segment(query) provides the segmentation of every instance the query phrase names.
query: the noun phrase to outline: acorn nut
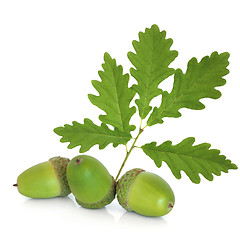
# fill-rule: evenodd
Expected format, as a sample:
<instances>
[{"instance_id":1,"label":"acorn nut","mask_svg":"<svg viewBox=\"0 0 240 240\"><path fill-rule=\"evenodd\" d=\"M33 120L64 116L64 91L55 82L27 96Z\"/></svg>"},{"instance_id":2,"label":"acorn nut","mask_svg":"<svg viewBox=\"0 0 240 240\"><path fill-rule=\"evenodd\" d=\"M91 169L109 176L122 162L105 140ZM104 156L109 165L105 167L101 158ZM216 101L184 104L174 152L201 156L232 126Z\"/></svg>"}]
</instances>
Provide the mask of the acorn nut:
<instances>
[{"instance_id":1,"label":"acorn nut","mask_svg":"<svg viewBox=\"0 0 240 240\"><path fill-rule=\"evenodd\" d=\"M49 161L43 162L32 167L26 170L19 175L17 179L17 183L13 185L17 187L19 192L23 195L30 198L51 198L59 196L62 197L67 196L71 192L67 182L66 175L66 171L67 165L70 160L59 156L55 157L49 159Z\"/></svg>"},{"instance_id":2,"label":"acorn nut","mask_svg":"<svg viewBox=\"0 0 240 240\"><path fill-rule=\"evenodd\" d=\"M120 205L128 211L133 211L139 214L146 216L153 216L151 217L161 216L165 215L171 211L174 205L175 201L174 193L171 188L166 181L159 176L153 173L147 172L144 170L139 168L135 168L126 172L118 181L116 186L117 198Z\"/></svg>"},{"instance_id":3,"label":"acorn nut","mask_svg":"<svg viewBox=\"0 0 240 240\"><path fill-rule=\"evenodd\" d=\"M112 202L115 197L116 191L116 186L114 178L110 175L108 171L101 162L94 158L90 156L86 155L80 155L75 157L69 162L66 173L68 182L70 187L71 191L75 197L77 203L83 207L96 209L101 208Z\"/></svg>"}]
</instances>

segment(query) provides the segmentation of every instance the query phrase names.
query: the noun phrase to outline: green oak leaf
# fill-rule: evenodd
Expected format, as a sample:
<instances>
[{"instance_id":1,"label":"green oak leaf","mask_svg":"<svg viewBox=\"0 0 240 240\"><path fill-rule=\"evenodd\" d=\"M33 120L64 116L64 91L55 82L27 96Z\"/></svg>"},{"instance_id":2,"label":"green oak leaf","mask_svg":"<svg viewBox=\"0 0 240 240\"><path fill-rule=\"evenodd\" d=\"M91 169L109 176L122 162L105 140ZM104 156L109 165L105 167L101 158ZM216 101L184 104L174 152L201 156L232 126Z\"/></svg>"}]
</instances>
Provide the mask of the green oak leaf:
<instances>
[{"instance_id":1,"label":"green oak leaf","mask_svg":"<svg viewBox=\"0 0 240 240\"><path fill-rule=\"evenodd\" d=\"M229 53L225 53L219 54L217 52L213 52L210 57L206 56L198 63L196 58L193 58L189 61L186 73L184 75L181 69L177 69L174 76L174 81L173 88L171 93L164 91L162 95L162 102L159 108L155 107L149 118L147 122L148 126L151 126L158 123L163 123L163 117L173 117L177 118L181 116L179 109L183 108L187 108L196 110L200 110L205 108L204 104L202 104L199 100L203 98L208 98L217 99L221 96L221 92L215 89L215 87L222 86L227 82L222 78L230 72L227 68L228 64Z\"/></svg>"},{"instance_id":2,"label":"green oak leaf","mask_svg":"<svg viewBox=\"0 0 240 240\"><path fill-rule=\"evenodd\" d=\"M102 66L104 71L99 71L99 75L102 81L93 80L92 83L93 87L99 92L99 97L91 94L88 95L90 102L95 105L104 111L105 111L106 115L100 115L99 118L104 124L109 124L115 128L117 128L121 131L129 133L135 129L135 125L129 125L129 122L132 116L136 111L136 107L129 107L131 101L136 93L132 89L128 87L129 78L129 74L123 74L123 69L121 65L117 66L116 60L111 58L111 57L108 53L104 53L104 60L105 62Z\"/></svg>"},{"instance_id":3,"label":"green oak leaf","mask_svg":"<svg viewBox=\"0 0 240 240\"><path fill-rule=\"evenodd\" d=\"M146 117L152 108L149 104L153 98L161 94L162 90L158 88L158 85L165 79L176 72L173 68L169 68L170 63L177 57L178 53L177 51L170 51L170 48L173 42L172 39L166 39L166 32L164 31L160 32L160 31L157 25L153 25L150 29L146 28L145 32L139 32L139 42L135 41L132 42L134 48L136 52L136 54L129 52L128 57L131 62L135 68L131 68L130 71L131 75L136 79L138 84L131 87L139 94L139 98L135 101L138 107L139 111L139 115L142 119L146 118Z\"/></svg>"},{"instance_id":4,"label":"green oak leaf","mask_svg":"<svg viewBox=\"0 0 240 240\"><path fill-rule=\"evenodd\" d=\"M81 146L79 151L82 153L87 151L93 146L97 144L99 145L99 149L104 149L108 144L113 143L113 147L117 147L120 144L125 144L131 139L131 135L127 133L119 131L118 129L110 130L107 125L103 123L99 126L95 125L90 119L85 118L83 124L73 121L72 125L65 124L64 127L58 127L54 129L54 132L63 137L59 140L62 142L69 142L68 148L72 149L77 146Z\"/></svg>"},{"instance_id":5,"label":"green oak leaf","mask_svg":"<svg viewBox=\"0 0 240 240\"><path fill-rule=\"evenodd\" d=\"M181 177L180 171L184 171L191 181L195 183L200 183L200 179L199 174L201 174L208 180L213 181L213 174L220 176L222 171L227 173L229 169L237 169L237 166L230 161L225 159L227 158L223 155L220 155L220 151L215 149L209 149L211 145L207 143L203 143L198 145L193 146L195 139L192 137L185 139L177 145L172 145L172 141L167 141L158 146L157 147L156 142L146 144L141 147L147 156L148 155L151 159L153 159L157 167L161 167L162 161L166 162L166 163L171 170L174 176L178 179L182 178Z\"/></svg>"}]
</instances>

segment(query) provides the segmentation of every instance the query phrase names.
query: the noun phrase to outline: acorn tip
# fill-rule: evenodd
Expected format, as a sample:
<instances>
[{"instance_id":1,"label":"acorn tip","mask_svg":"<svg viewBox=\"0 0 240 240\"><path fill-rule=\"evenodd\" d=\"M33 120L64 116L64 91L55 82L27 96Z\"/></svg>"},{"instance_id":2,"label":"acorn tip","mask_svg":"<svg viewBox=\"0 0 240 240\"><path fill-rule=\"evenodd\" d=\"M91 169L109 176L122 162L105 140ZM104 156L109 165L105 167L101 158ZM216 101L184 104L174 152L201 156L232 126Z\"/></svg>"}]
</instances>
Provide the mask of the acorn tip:
<instances>
[{"instance_id":1,"label":"acorn tip","mask_svg":"<svg viewBox=\"0 0 240 240\"><path fill-rule=\"evenodd\" d=\"M173 208L173 204L170 202L168 206L169 208Z\"/></svg>"}]
</instances>

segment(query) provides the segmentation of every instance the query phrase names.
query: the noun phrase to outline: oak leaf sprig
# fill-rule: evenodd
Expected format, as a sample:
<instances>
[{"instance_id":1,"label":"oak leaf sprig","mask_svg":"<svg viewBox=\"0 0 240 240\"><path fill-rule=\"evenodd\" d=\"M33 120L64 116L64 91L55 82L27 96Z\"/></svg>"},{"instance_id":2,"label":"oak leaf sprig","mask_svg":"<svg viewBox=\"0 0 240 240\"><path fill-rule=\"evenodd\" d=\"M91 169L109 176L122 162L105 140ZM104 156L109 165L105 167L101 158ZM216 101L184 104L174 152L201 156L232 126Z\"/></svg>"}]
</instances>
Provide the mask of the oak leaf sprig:
<instances>
[{"instance_id":1,"label":"oak leaf sprig","mask_svg":"<svg viewBox=\"0 0 240 240\"><path fill-rule=\"evenodd\" d=\"M132 150L136 147L136 143L139 137L147 127L164 123L163 119L171 117L176 118L181 116L180 109L185 108L196 110L200 110L206 107L200 100L204 98L208 98L217 99L221 96L221 92L215 88L225 85L226 81L223 77L229 73L228 66L229 53L226 52L222 53L214 52L209 56L204 56L199 63L194 56L188 63L186 73L179 69L174 69L169 66L179 54L176 50L170 50L174 40L166 38L166 31L161 31L157 25L152 25L151 28L146 28L145 32L139 32L139 41L134 40L132 43L135 52L129 52L128 57L133 66L130 70L130 75L136 80L136 84L129 86L129 81L130 77L128 73L124 73L122 65L117 65L116 60L107 53L104 54L104 62L102 66L102 70L98 72L101 80L93 80L92 85L97 90L98 95L89 94L88 96L91 103L103 111L99 118L102 123L99 127L89 119L85 118L83 124L73 121L72 125L66 124L62 127L58 127L54 129L55 133L61 136L60 142L69 142L68 148L72 148L80 146L80 152L85 152L95 145L99 145L99 149L104 149L107 145L112 144L114 148L121 144L126 145L126 155L116 178L117 180ZM164 161L171 170L173 174L177 179L181 178L181 171L184 171L189 178L194 183L200 183L200 174L208 180L213 181L213 175L220 176L222 171L226 173L231 169L237 169L237 166L229 160L216 149L210 149L211 145L209 143L205 143L194 145L195 138L190 137L181 141L179 144L173 145L171 141L167 141L159 145L155 142L147 143L140 147L147 156L154 161L157 167L161 167ZM167 79L170 75L174 75L174 80L173 87L170 93L159 88L160 83ZM136 109L140 118L140 124L135 137L131 137L136 127L131 121L133 115L136 114ZM161 101L157 106L151 106L151 100L160 95L162 96ZM136 106L131 106L134 96ZM146 126L142 126L143 119L146 119ZM133 139L129 151L127 145Z\"/></svg>"}]
</instances>

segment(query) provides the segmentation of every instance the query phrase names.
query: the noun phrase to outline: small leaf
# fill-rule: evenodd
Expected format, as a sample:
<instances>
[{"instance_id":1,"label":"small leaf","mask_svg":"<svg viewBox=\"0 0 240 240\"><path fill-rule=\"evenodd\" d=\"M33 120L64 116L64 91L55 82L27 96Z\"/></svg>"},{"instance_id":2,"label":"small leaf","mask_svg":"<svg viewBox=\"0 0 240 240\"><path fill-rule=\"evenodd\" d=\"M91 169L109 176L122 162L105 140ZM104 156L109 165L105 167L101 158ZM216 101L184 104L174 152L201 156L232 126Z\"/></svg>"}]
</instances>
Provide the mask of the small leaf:
<instances>
[{"instance_id":1,"label":"small leaf","mask_svg":"<svg viewBox=\"0 0 240 240\"><path fill-rule=\"evenodd\" d=\"M129 52L128 57L131 62L135 67L130 69L131 75L137 80L138 84L131 87L138 93L139 97L136 101L139 110L139 114L142 119L146 117L152 108L149 104L153 98L161 94L162 90L158 88L158 85L165 79L171 75L174 74L175 70L168 67L171 62L176 58L178 54L177 51L170 51L170 48L173 42L172 39L166 39L166 32L164 31L160 32L160 31L157 25L153 25L149 30L147 27L144 33L140 32L139 35L139 42L133 40L133 46L136 52L136 54Z\"/></svg>"},{"instance_id":2,"label":"small leaf","mask_svg":"<svg viewBox=\"0 0 240 240\"><path fill-rule=\"evenodd\" d=\"M113 146L116 147L120 144L124 144L128 142L131 138L130 134L119 131L118 129L110 130L107 125L103 123L99 126L95 125L91 120L86 118L83 125L75 121L74 120L72 125L65 124L64 127L58 127L54 129L54 132L63 137L59 140L62 142L69 142L68 148L72 149L77 146L81 146L80 151L82 153L87 151L93 146L97 144L99 145L99 149L104 149L108 144L113 143Z\"/></svg>"},{"instance_id":3,"label":"small leaf","mask_svg":"<svg viewBox=\"0 0 240 240\"><path fill-rule=\"evenodd\" d=\"M171 93L163 92L162 98L162 102L159 108L155 107L148 120L148 127L158 123L163 123L163 117L173 117L177 118L181 116L179 109L184 108L199 110L206 108L199 100L203 98L208 98L217 99L221 96L221 92L215 89L215 87L222 86L227 82L223 78L223 76L227 75L229 72L227 68L228 64L229 53L225 53L219 54L217 52L213 52L210 57L208 56L204 57L198 64L196 58L193 58L189 61L187 70L185 74L179 69L177 69L174 78L174 84Z\"/></svg>"},{"instance_id":4,"label":"small leaf","mask_svg":"<svg viewBox=\"0 0 240 240\"><path fill-rule=\"evenodd\" d=\"M104 111L105 111L106 115L100 115L99 118L103 123L112 125L113 127L117 128L121 131L129 133L135 129L135 125L129 125L129 122L136 109L135 107L128 107L135 94L135 92L130 88L128 88L129 76L128 74L123 75L123 69L121 65L117 66L115 59L112 59L108 53L105 53L104 58L105 63L102 66L104 71L99 71L99 75L102 81L93 80L92 84L99 93L99 97L91 94L88 95L90 102L95 105Z\"/></svg>"},{"instance_id":5,"label":"small leaf","mask_svg":"<svg viewBox=\"0 0 240 240\"><path fill-rule=\"evenodd\" d=\"M167 141L158 146L157 147L156 142L152 142L141 147L146 154L152 159L153 159L157 167L161 167L162 161L166 162L168 166L171 170L174 176L178 179L182 178L181 177L180 171L184 171L193 183L200 183L199 173L203 175L207 180L213 180L213 174L220 176L222 171L227 173L229 169L237 169L237 166L229 161L231 160L226 160L226 156L220 155L220 151L215 149L209 149L211 145L207 143L203 143L198 145L193 146L195 139L192 137L185 139L177 145L172 145L171 141Z\"/></svg>"}]
</instances>

